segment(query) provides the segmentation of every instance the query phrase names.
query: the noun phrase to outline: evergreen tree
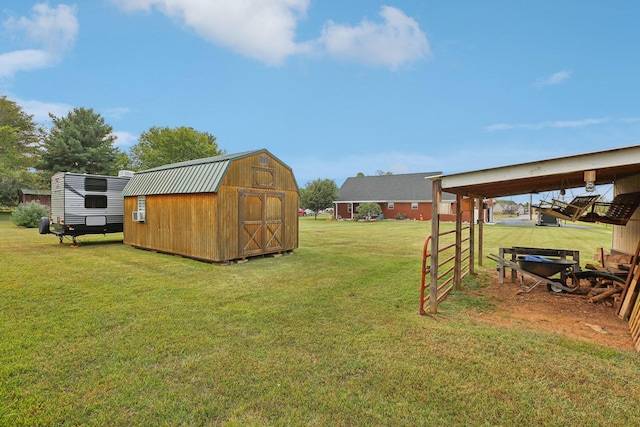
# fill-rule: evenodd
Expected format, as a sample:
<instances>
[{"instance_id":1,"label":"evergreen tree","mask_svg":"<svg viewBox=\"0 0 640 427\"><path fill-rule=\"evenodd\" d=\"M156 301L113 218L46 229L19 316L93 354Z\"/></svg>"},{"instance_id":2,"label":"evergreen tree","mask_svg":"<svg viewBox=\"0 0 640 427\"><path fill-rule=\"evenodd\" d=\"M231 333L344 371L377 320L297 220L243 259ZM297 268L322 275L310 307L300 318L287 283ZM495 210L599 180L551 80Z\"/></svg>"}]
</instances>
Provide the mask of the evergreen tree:
<instances>
[{"instance_id":1,"label":"evergreen tree","mask_svg":"<svg viewBox=\"0 0 640 427\"><path fill-rule=\"evenodd\" d=\"M49 177L55 173L60 171L95 174L116 175L120 159L120 151L113 144L116 138L112 133L112 127L105 123L104 119L92 109L75 108L66 115L68 116L59 118L50 114L53 123L53 127L43 142L41 156L40 169Z\"/></svg>"}]
</instances>

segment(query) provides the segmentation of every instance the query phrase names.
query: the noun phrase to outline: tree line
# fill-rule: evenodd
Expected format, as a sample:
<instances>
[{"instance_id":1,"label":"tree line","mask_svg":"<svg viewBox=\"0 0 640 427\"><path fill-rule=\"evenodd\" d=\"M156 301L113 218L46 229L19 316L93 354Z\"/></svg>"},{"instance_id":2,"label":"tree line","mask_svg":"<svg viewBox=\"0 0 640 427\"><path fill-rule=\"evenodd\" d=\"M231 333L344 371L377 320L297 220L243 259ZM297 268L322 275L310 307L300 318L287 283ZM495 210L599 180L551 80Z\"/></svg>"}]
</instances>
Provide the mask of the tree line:
<instances>
[{"instance_id":1,"label":"tree line","mask_svg":"<svg viewBox=\"0 0 640 427\"><path fill-rule=\"evenodd\" d=\"M117 175L118 170L144 170L171 163L226 154L218 145L215 136L189 127L152 127L140 135L137 143L126 153L115 145L116 138L111 127L101 115L88 108L75 108L60 118L50 114L52 125L49 129L35 123L32 115L27 114L17 103L2 96L0 100L0 206L16 206L20 188L49 189L51 176L60 171L108 175Z\"/></svg>"},{"instance_id":2,"label":"tree line","mask_svg":"<svg viewBox=\"0 0 640 427\"><path fill-rule=\"evenodd\" d=\"M17 103L2 96L0 100L0 206L17 206L19 190L23 188L36 189L50 189L51 176L59 171L105 175L116 175L121 170L140 171L172 163L226 154L225 150L220 148L214 135L183 126L175 128L153 127L139 135L138 142L125 153L115 145L116 139L112 128L101 115L90 108L74 108L65 116L58 117L49 113L52 125L49 129L35 123L32 115L27 114ZM333 180L319 179L307 183L306 188L300 188L301 205L315 211L330 207L337 196L338 188Z\"/></svg>"}]
</instances>

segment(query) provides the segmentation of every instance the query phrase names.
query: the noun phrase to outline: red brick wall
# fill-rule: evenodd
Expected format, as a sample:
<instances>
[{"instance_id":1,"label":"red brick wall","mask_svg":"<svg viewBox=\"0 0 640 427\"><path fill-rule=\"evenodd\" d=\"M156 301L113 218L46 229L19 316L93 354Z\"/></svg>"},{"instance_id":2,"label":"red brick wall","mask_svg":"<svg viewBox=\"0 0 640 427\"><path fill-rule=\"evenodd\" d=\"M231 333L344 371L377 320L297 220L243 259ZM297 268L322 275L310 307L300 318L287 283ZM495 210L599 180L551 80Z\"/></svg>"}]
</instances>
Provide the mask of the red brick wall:
<instances>
[{"instance_id":1,"label":"red brick wall","mask_svg":"<svg viewBox=\"0 0 640 427\"><path fill-rule=\"evenodd\" d=\"M432 214L432 203L428 202L422 203L418 203L418 209L415 210L411 209L411 202L396 202L394 205L394 209L388 209L388 203L379 203L382 209L382 213L386 219L395 219L399 213L404 213L407 219L416 220L422 220L426 221L431 220ZM352 214L348 212L347 203L339 203L336 214L343 219L352 219ZM455 221L455 214L441 214L441 221ZM470 216L470 212L463 212L463 221L469 221ZM354 202L353 207L353 215L355 215L358 204ZM455 212L456 206L454 203L452 212Z\"/></svg>"}]
</instances>

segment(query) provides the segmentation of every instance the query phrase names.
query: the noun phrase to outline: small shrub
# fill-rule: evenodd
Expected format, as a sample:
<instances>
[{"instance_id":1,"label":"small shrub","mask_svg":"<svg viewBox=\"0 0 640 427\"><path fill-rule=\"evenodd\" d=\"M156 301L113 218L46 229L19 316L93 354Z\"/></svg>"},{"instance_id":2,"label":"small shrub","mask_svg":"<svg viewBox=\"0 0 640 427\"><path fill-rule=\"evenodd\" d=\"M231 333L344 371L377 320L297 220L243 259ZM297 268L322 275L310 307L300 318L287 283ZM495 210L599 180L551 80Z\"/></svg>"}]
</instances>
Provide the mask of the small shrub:
<instances>
[{"instance_id":1,"label":"small shrub","mask_svg":"<svg viewBox=\"0 0 640 427\"><path fill-rule=\"evenodd\" d=\"M367 220L371 220L372 217L379 215L382 211L380 205L377 203L370 202L366 202L361 204L357 206L356 210L358 214L362 217Z\"/></svg>"},{"instance_id":2,"label":"small shrub","mask_svg":"<svg viewBox=\"0 0 640 427\"><path fill-rule=\"evenodd\" d=\"M399 213L398 213L395 218L397 220L405 220L407 217L406 213L401 213L403 212Z\"/></svg>"},{"instance_id":3,"label":"small shrub","mask_svg":"<svg viewBox=\"0 0 640 427\"><path fill-rule=\"evenodd\" d=\"M12 212L11 219L16 226L30 228L38 228L41 217L49 217L49 211L47 207L35 201L32 201L19 206Z\"/></svg>"}]
</instances>

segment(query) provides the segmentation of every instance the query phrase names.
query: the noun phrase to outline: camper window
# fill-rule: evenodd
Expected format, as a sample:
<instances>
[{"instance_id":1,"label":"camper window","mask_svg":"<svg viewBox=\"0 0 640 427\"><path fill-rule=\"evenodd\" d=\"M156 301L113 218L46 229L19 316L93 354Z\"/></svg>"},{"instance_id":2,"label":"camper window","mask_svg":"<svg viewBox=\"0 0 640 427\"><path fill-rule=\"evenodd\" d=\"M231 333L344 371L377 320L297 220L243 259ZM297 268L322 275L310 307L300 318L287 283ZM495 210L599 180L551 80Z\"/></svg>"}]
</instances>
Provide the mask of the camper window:
<instances>
[{"instance_id":1,"label":"camper window","mask_svg":"<svg viewBox=\"0 0 640 427\"><path fill-rule=\"evenodd\" d=\"M102 178L86 177L85 180L85 191L92 191L107 192L107 179Z\"/></svg>"},{"instance_id":2,"label":"camper window","mask_svg":"<svg viewBox=\"0 0 640 427\"><path fill-rule=\"evenodd\" d=\"M85 198L85 208L91 209L94 208L107 208L107 196L99 195L86 195Z\"/></svg>"}]
</instances>

